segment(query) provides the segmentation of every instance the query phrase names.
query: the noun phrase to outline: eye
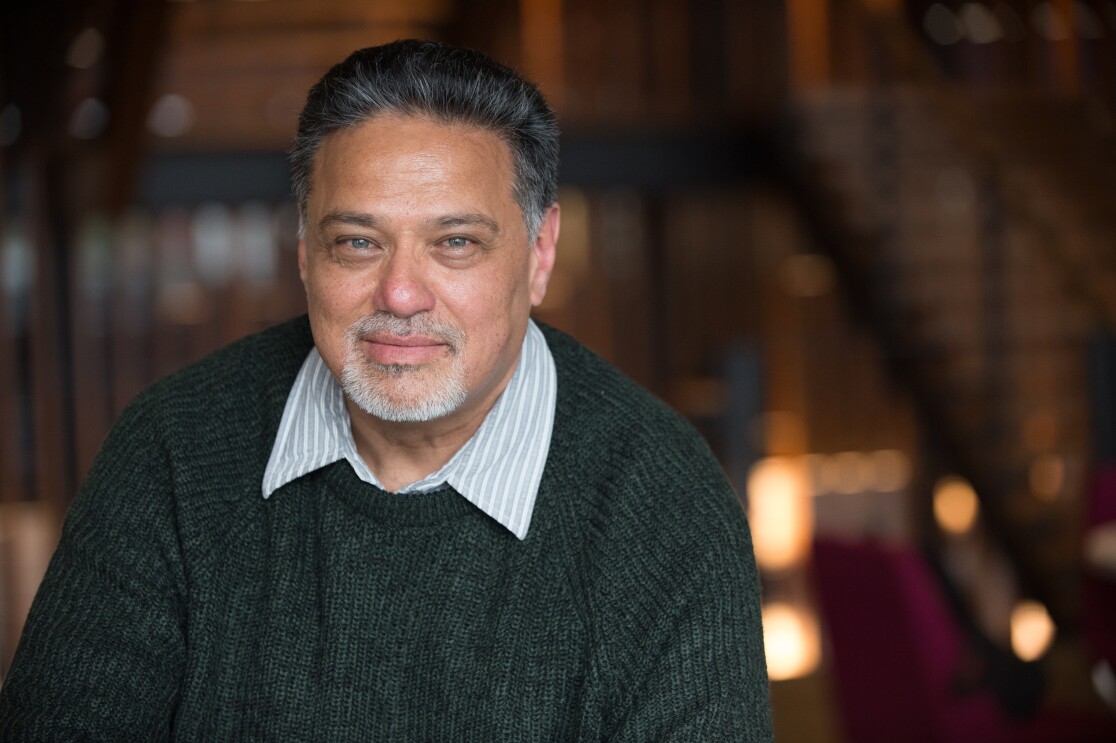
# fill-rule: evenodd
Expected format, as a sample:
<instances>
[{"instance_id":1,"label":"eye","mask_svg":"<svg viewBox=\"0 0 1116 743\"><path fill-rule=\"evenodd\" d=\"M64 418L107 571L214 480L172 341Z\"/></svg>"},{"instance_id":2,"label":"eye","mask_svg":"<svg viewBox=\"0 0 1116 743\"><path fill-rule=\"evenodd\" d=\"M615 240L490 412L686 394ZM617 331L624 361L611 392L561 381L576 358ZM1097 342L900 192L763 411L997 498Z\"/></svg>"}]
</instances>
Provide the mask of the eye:
<instances>
[{"instance_id":1,"label":"eye","mask_svg":"<svg viewBox=\"0 0 1116 743\"><path fill-rule=\"evenodd\" d=\"M445 239L444 243L447 247L455 249L461 249L468 248L471 242L468 238L457 236Z\"/></svg>"},{"instance_id":2,"label":"eye","mask_svg":"<svg viewBox=\"0 0 1116 743\"><path fill-rule=\"evenodd\" d=\"M345 241L354 248L361 251L370 249L373 245L369 239L365 238L356 237L354 238L349 238Z\"/></svg>"}]
</instances>

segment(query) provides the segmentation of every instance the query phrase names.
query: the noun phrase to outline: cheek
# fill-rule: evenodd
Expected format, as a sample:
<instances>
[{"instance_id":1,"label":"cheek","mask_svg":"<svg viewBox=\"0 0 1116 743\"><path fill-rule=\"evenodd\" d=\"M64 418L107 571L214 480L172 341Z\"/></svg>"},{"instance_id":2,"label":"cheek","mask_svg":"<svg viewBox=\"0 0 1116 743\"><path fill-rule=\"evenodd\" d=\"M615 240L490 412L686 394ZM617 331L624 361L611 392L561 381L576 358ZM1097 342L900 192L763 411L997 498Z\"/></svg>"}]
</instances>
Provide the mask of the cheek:
<instances>
[{"instance_id":1,"label":"cheek","mask_svg":"<svg viewBox=\"0 0 1116 743\"><path fill-rule=\"evenodd\" d=\"M306 283L308 307L315 344L326 363L336 375L340 372L348 351L345 333L348 327L365 314L370 312L361 296L360 284L352 281L350 277L332 276L320 270L311 273Z\"/></svg>"},{"instance_id":2,"label":"cheek","mask_svg":"<svg viewBox=\"0 0 1116 743\"><path fill-rule=\"evenodd\" d=\"M306 284L308 304L312 312L320 315L322 320L329 322L345 321L350 323L355 317L348 316L359 314L367 302L369 293L365 289L366 283L349 274L332 272L320 268L311 274Z\"/></svg>"},{"instance_id":3,"label":"cheek","mask_svg":"<svg viewBox=\"0 0 1116 743\"><path fill-rule=\"evenodd\" d=\"M512 339L525 330L530 308L527 285L517 266L488 272L467 286L458 286L445 296L447 304L454 303L451 312L470 340L470 359L475 372L490 374L493 368L502 369L509 359L518 354L518 347L512 348Z\"/></svg>"},{"instance_id":4,"label":"cheek","mask_svg":"<svg viewBox=\"0 0 1116 743\"><path fill-rule=\"evenodd\" d=\"M526 314L524 302L525 290L504 271L486 271L470 277L467 281L450 282L442 285L439 292L446 309L473 335L486 336L500 336L519 314Z\"/></svg>"}]
</instances>

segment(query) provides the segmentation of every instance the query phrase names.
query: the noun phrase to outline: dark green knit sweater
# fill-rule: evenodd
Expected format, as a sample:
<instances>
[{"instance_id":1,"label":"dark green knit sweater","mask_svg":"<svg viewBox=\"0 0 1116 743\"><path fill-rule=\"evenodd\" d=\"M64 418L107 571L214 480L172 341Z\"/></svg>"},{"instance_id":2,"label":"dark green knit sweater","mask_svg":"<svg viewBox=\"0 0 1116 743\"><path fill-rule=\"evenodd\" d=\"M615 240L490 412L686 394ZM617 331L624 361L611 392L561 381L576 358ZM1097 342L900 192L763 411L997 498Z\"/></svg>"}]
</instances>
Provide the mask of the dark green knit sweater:
<instances>
[{"instance_id":1,"label":"dark green knit sweater","mask_svg":"<svg viewBox=\"0 0 1116 743\"><path fill-rule=\"evenodd\" d=\"M733 494L703 441L684 421L567 336L545 330L558 368L558 403L551 449L528 537L522 542L449 488L427 495L392 495L360 481L344 461L302 477L263 500L260 485L287 394L312 342L305 317L235 344L150 388L131 405L110 434L70 514L0 698L0 740L357 741L770 741L772 736L759 611L759 592L747 526Z\"/></svg>"}]
</instances>

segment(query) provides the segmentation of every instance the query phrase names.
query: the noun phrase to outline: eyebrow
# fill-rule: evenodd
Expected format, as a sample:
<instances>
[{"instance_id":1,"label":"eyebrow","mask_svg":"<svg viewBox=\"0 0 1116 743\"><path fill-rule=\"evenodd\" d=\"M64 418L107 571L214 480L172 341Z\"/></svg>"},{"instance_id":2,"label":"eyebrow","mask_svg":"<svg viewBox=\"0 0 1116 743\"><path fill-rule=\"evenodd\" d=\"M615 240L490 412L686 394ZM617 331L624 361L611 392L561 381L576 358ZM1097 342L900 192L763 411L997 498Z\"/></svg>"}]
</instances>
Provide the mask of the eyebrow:
<instances>
[{"instance_id":1,"label":"eyebrow","mask_svg":"<svg viewBox=\"0 0 1116 743\"><path fill-rule=\"evenodd\" d=\"M498 224L492 218L480 213L462 213L460 214L451 214L430 221L431 225L438 228L445 228L467 226L480 226L486 228L495 234L499 234L501 230Z\"/></svg>"},{"instance_id":2,"label":"eyebrow","mask_svg":"<svg viewBox=\"0 0 1116 743\"><path fill-rule=\"evenodd\" d=\"M479 212L467 212L446 215L428 220L426 226L437 229L472 226L478 226L483 227L495 234L501 233L498 223L491 218ZM351 225L367 229L383 229L383 221L373 214L360 212L332 212L323 216L318 223L319 230L334 225Z\"/></svg>"},{"instance_id":3,"label":"eyebrow","mask_svg":"<svg viewBox=\"0 0 1116 743\"><path fill-rule=\"evenodd\" d=\"M371 214L355 212L332 212L325 215L319 220L318 224L319 230L337 224L352 225L368 229L378 229L381 225L381 221Z\"/></svg>"}]
</instances>

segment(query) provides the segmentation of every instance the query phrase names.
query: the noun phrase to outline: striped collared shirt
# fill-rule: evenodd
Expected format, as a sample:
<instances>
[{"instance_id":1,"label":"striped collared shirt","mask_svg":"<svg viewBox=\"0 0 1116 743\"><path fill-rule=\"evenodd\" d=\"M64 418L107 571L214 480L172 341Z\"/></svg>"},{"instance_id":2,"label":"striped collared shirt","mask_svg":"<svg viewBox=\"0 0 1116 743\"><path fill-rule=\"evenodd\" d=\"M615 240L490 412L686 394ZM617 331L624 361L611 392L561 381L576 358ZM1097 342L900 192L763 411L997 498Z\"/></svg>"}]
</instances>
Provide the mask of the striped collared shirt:
<instances>
[{"instance_id":1,"label":"striped collared shirt","mask_svg":"<svg viewBox=\"0 0 1116 743\"><path fill-rule=\"evenodd\" d=\"M400 494L428 492L447 484L522 540L526 536L549 448L555 412L557 381L554 359L539 328L530 320L514 374L476 432L441 469L396 491ZM265 499L285 484L322 467L345 458L364 482L383 487L357 452L342 389L315 348L306 357L289 395L261 485Z\"/></svg>"}]
</instances>

